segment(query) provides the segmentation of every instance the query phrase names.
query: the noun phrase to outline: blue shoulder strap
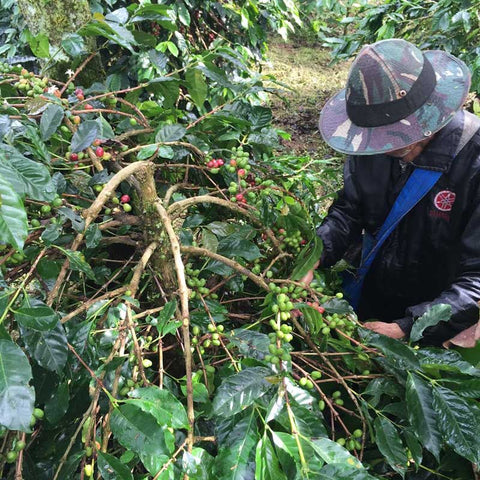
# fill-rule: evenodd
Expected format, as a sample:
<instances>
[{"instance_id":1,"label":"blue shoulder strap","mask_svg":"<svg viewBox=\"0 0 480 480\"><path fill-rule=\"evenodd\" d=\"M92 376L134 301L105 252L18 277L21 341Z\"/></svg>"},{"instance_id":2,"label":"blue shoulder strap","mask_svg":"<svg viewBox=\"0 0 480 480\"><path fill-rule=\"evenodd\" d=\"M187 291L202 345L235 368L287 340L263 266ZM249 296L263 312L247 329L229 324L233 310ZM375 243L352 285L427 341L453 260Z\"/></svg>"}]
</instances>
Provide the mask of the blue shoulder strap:
<instances>
[{"instance_id":1,"label":"blue shoulder strap","mask_svg":"<svg viewBox=\"0 0 480 480\"><path fill-rule=\"evenodd\" d=\"M385 241L401 220L431 189L440 177L443 172L427 170L420 168L415 168L397 198L383 225L376 236L365 239L361 265L357 271L355 276L344 283L344 291L347 298L353 307L357 308L364 279L376 255Z\"/></svg>"},{"instance_id":2,"label":"blue shoulder strap","mask_svg":"<svg viewBox=\"0 0 480 480\"><path fill-rule=\"evenodd\" d=\"M375 238L374 242L364 256L360 270L366 269L365 274L366 274L381 246L402 219L431 189L440 177L443 172L427 170L420 168L415 168L397 198L384 223Z\"/></svg>"}]
</instances>

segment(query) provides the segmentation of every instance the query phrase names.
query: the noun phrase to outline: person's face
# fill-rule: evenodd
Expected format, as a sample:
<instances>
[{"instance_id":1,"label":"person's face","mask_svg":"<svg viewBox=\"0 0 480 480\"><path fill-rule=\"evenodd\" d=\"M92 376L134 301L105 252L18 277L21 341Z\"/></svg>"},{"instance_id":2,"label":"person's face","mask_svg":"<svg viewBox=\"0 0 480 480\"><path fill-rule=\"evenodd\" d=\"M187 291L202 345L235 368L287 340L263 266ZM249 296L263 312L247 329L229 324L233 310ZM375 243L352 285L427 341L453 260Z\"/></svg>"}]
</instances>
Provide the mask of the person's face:
<instances>
[{"instance_id":1,"label":"person's face","mask_svg":"<svg viewBox=\"0 0 480 480\"><path fill-rule=\"evenodd\" d=\"M408 146L402 149L398 149L386 153L390 156L401 159L405 162L410 162L414 160L418 156L433 137L432 136L425 139Z\"/></svg>"},{"instance_id":2,"label":"person's face","mask_svg":"<svg viewBox=\"0 0 480 480\"><path fill-rule=\"evenodd\" d=\"M412 152L412 151L417 144L418 143L411 145L402 149L395 150L390 152L387 152L388 155L397 158L403 158Z\"/></svg>"}]
</instances>

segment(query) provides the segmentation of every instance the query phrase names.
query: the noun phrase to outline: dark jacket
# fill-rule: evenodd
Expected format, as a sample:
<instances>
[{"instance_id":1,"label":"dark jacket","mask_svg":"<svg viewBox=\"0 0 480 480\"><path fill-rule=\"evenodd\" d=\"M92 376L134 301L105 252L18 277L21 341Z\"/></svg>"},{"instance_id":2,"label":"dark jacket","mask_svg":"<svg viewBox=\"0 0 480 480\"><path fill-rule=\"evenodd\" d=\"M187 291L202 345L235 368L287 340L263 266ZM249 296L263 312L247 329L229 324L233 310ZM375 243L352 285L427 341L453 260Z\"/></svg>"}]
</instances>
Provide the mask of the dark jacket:
<instances>
[{"instance_id":1,"label":"dark jacket","mask_svg":"<svg viewBox=\"0 0 480 480\"><path fill-rule=\"evenodd\" d=\"M415 320L434 304L444 303L452 305L452 319L425 330L424 343L438 344L476 322L479 316L478 302L480 298L480 132L476 133L458 155L454 156L462 133L464 113L460 111L432 140L412 164L406 164L388 155L354 156L347 159L344 171L344 185L318 232L324 243L324 251L321 261L322 266L331 266L344 256L347 250L361 243L362 229L373 235L379 231L398 194L415 166L442 171L442 175L430 192L404 217L383 245L366 277L358 310L359 320L376 319L387 322L395 321L408 335Z\"/></svg>"}]
</instances>

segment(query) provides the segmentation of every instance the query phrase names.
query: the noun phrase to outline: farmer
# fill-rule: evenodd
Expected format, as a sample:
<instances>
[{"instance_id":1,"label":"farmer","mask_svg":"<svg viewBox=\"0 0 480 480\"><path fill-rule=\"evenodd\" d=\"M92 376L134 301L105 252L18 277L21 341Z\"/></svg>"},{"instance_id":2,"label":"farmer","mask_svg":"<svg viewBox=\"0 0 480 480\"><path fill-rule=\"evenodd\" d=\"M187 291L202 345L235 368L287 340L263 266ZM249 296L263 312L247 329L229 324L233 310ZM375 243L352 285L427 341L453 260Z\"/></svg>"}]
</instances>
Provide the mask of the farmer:
<instances>
[{"instance_id":1,"label":"farmer","mask_svg":"<svg viewBox=\"0 0 480 480\"><path fill-rule=\"evenodd\" d=\"M443 51L422 51L405 40L392 39L365 46L354 60L349 73L346 88L330 98L321 112L319 124L321 135L332 148L348 155L344 170L344 186L317 232L325 245L319 264L329 268L342 258L353 258L352 265L362 265L353 281L360 293L356 312L366 328L396 339L408 337L414 321L435 304L450 304L452 309L451 319L426 329L423 340L425 344L438 345L478 321L480 293L480 136L478 118L462 109L470 87L470 72L462 61ZM420 177L405 186L415 170ZM369 260L370 264L360 263L360 256ZM311 271L305 278L308 283L312 275Z\"/></svg>"}]
</instances>

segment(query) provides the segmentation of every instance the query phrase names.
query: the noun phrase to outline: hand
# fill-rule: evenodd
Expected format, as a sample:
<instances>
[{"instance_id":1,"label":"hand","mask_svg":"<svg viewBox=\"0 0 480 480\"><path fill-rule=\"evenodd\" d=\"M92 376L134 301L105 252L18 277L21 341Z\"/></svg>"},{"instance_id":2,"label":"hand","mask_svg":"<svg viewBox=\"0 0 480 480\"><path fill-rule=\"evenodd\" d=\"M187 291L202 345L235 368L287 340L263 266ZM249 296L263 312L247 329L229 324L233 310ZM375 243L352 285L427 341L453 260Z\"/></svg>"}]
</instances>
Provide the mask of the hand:
<instances>
[{"instance_id":1,"label":"hand","mask_svg":"<svg viewBox=\"0 0 480 480\"><path fill-rule=\"evenodd\" d=\"M315 269L318 268L319 264L319 260L318 262L316 262L312 269L307 272L304 277L302 277L299 281L299 282L304 284L307 286L312 282L314 274Z\"/></svg>"},{"instance_id":2,"label":"hand","mask_svg":"<svg viewBox=\"0 0 480 480\"><path fill-rule=\"evenodd\" d=\"M377 333L382 334L395 339L400 339L406 336L401 328L395 323L389 323L377 321L372 322L367 322L363 324L363 328L364 327L373 331Z\"/></svg>"}]
</instances>

